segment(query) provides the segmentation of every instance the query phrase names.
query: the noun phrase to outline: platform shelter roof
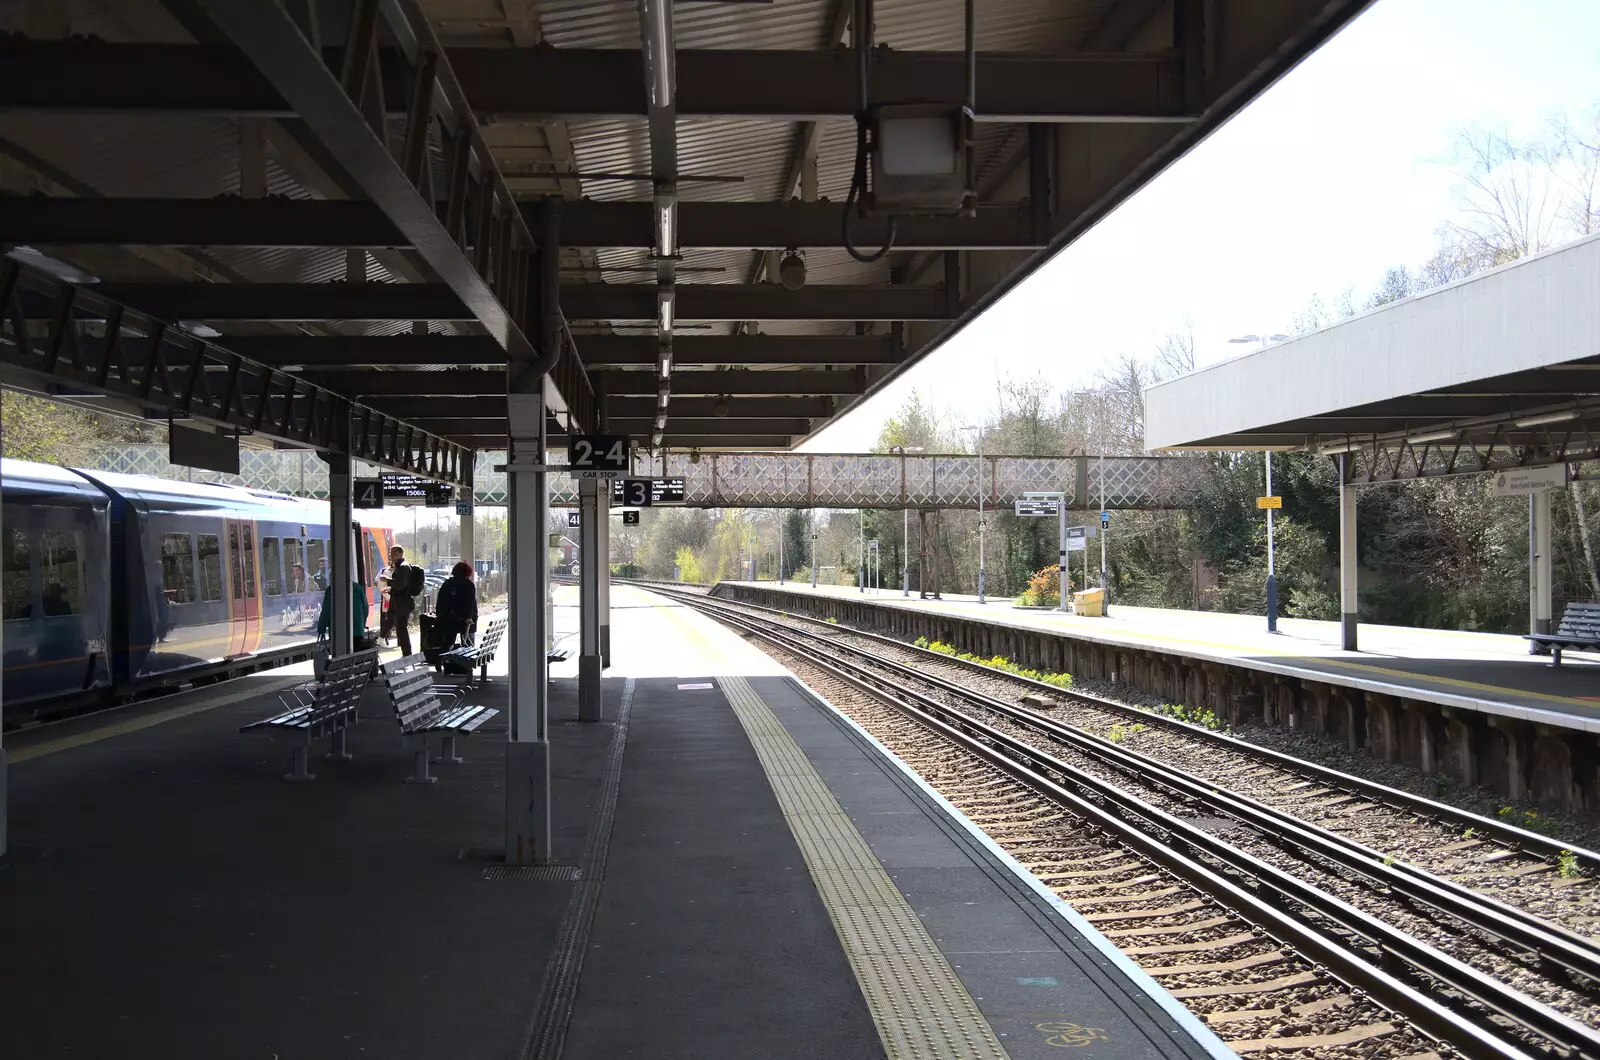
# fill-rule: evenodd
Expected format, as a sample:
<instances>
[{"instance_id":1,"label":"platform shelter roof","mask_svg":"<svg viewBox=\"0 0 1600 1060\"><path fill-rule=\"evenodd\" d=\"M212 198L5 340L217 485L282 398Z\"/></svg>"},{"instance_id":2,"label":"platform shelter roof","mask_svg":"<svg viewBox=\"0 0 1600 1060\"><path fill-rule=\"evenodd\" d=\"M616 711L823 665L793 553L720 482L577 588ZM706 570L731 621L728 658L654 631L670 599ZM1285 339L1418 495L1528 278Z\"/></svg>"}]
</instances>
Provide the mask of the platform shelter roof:
<instances>
[{"instance_id":1,"label":"platform shelter roof","mask_svg":"<svg viewBox=\"0 0 1600 1060\"><path fill-rule=\"evenodd\" d=\"M1147 445L1153 450L1307 450L1329 456L1345 454L1350 477L1372 481L1539 466L1590 458L1600 451L1600 259L1599 234L1379 308L1317 332L1152 386L1145 392Z\"/></svg>"},{"instance_id":2,"label":"platform shelter roof","mask_svg":"<svg viewBox=\"0 0 1600 1060\"><path fill-rule=\"evenodd\" d=\"M969 67L962 4L909 0L674 3L670 0L321 0L314 4L221 0L111 0L96 4L0 3L0 240L66 264L98 295L98 321L118 305L249 361L218 407L247 431L267 422L290 444L339 398L362 404L374 439L395 437L388 415L462 450L502 447L507 433L506 378L546 364L552 438L606 425L655 448L785 449L814 433L906 370L1241 108L1366 7L1362 0L975 0L970 216L901 217L891 250L871 262L851 257L841 231L857 153L856 8L874 11L869 82L876 101L961 107ZM90 352L72 385L150 403L141 349L126 372ZM889 231L884 217L857 217L853 243L875 252ZM35 289L18 311L47 321L62 305ZM233 362L219 355L192 377L227 379Z\"/></svg>"}]
</instances>

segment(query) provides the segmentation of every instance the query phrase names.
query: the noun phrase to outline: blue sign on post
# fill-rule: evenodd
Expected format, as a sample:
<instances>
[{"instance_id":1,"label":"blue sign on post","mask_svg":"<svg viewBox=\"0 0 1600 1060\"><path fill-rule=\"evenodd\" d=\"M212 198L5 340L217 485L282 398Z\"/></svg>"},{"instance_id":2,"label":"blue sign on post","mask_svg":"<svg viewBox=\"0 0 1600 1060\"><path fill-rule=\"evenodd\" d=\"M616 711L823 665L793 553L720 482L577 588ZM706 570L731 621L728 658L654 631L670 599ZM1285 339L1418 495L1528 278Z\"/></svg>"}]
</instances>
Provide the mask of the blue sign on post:
<instances>
[{"instance_id":1,"label":"blue sign on post","mask_svg":"<svg viewBox=\"0 0 1600 1060\"><path fill-rule=\"evenodd\" d=\"M457 516L469 516L473 514L473 501L470 499L458 499L455 506Z\"/></svg>"},{"instance_id":2,"label":"blue sign on post","mask_svg":"<svg viewBox=\"0 0 1600 1060\"><path fill-rule=\"evenodd\" d=\"M1101 524L1102 528L1108 528L1109 522L1109 510L1102 510L1100 514Z\"/></svg>"}]
</instances>

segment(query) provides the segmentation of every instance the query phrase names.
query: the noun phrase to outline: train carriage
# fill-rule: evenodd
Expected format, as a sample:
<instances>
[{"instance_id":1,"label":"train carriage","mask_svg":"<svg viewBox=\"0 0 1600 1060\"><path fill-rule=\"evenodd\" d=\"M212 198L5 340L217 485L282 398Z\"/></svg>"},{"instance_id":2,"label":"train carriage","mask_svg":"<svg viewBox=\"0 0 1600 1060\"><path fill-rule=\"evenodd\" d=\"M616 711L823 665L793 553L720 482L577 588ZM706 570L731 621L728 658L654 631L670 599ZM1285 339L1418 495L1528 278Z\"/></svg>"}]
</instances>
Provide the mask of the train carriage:
<instances>
[{"instance_id":1,"label":"train carriage","mask_svg":"<svg viewBox=\"0 0 1600 1060\"><path fill-rule=\"evenodd\" d=\"M6 459L0 472L3 489L6 720L15 722L97 700L112 701L212 674L303 654L311 648L331 565L327 505L257 490L69 469ZM370 626L376 624L380 602L377 576L395 533L380 511L356 526L355 575L368 596Z\"/></svg>"}]
</instances>

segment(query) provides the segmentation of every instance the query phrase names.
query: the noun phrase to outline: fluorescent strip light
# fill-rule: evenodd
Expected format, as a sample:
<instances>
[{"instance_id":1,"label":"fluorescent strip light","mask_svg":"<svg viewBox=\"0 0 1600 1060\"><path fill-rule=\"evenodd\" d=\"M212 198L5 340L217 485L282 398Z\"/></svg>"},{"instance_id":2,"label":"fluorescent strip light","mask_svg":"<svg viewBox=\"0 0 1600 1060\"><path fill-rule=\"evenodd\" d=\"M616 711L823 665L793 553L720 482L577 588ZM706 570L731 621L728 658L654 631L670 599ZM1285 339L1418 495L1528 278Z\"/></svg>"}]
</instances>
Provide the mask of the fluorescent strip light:
<instances>
[{"instance_id":1,"label":"fluorescent strip light","mask_svg":"<svg viewBox=\"0 0 1600 1060\"><path fill-rule=\"evenodd\" d=\"M675 68L675 58L672 5L671 0L646 0L649 28L651 78L651 105L663 108L672 104L674 96Z\"/></svg>"},{"instance_id":2,"label":"fluorescent strip light","mask_svg":"<svg viewBox=\"0 0 1600 1060\"><path fill-rule=\"evenodd\" d=\"M1521 428L1527 428L1565 422L1576 419L1578 415L1577 410L1564 410L1514 420L1514 426Z\"/></svg>"},{"instance_id":3,"label":"fluorescent strip light","mask_svg":"<svg viewBox=\"0 0 1600 1060\"><path fill-rule=\"evenodd\" d=\"M673 327L675 293L669 289L658 293L658 327L662 336L670 335Z\"/></svg>"},{"instance_id":4,"label":"fluorescent strip light","mask_svg":"<svg viewBox=\"0 0 1600 1060\"><path fill-rule=\"evenodd\" d=\"M663 379L670 378L673 367L673 356L670 349L664 349L661 354L659 363L660 367L660 374Z\"/></svg>"},{"instance_id":5,"label":"fluorescent strip light","mask_svg":"<svg viewBox=\"0 0 1600 1060\"><path fill-rule=\"evenodd\" d=\"M1362 447L1362 442L1348 442L1344 443L1332 443L1318 447L1317 452L1318 456L1325 456L1336 455L1356 450Z\"/></svg>"},{"instance_id":6,"label":"fluorescent strip light","mask_svg":"<svg viewBox=\"0 0 1600 1060\"><path fill-rule=\"evenodd\" d=\"M1447 440L1454 438L1460 433L1457 429L1438 431L1406 437L1405 442L1412 445L1418 445Z\"/></svg>"},{"instance_id":7,"label":"fluorescent strip light","mask_svg":"<svg viewBox=\"0 0 1600 1060\"><path fill-rule=\"evenodd\" d=\"M658 198L656 207L657 213L657 228L658 256L668 258L675 257L677 252L675 233L676 210L675 203Z\"/></svg>"},{"instance_id":8,"label":"fluorescent strip light","mask_svg":"<svg viewBox=\"0 0 1600 1060\"><path fill-rule=\"evenodd\" d=\"M665 428L667 419L666 414L663 412L656 415L655 420L655 428L659 431Z\"/></svg>"}]
</instances>

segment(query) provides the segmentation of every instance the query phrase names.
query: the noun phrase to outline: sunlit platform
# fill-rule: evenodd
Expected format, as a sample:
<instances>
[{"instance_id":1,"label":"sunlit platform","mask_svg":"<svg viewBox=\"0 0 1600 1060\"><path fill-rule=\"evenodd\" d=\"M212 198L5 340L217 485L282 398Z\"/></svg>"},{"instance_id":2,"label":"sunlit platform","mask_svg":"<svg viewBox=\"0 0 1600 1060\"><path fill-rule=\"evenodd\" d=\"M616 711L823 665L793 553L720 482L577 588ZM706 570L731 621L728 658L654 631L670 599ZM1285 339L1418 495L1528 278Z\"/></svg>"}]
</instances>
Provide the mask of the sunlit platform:
<instances>
[{"instance_id":1,"label":"sunlit platform","mask_svg":"<svg viewBox=\"0 0 1600 1060\"><path fill-rule=\"evenodd\" d=\"M435 785L402 784L411 767L381 687L369 687L346 761L313 760L314 783L285 784L286 745L238 727L271 709L276 690L307 675L282 670L13 737L12 852L0 865L0 1011L15 1055L507 1057L1041 1057L1059 1053L1063 1026L1092 1029L1099 1054L1119 1058L1227 1056L1215 1037L865 735L736 634L654 593L613 588L614 660L600 723L577 722L576 681L556 678L550 699L555 837L549 864L523 869L502 863L504 728L461 741L462 762L435 764ZM504 660L477 699L505 708Z\"/></svg>"}]
</instances>

